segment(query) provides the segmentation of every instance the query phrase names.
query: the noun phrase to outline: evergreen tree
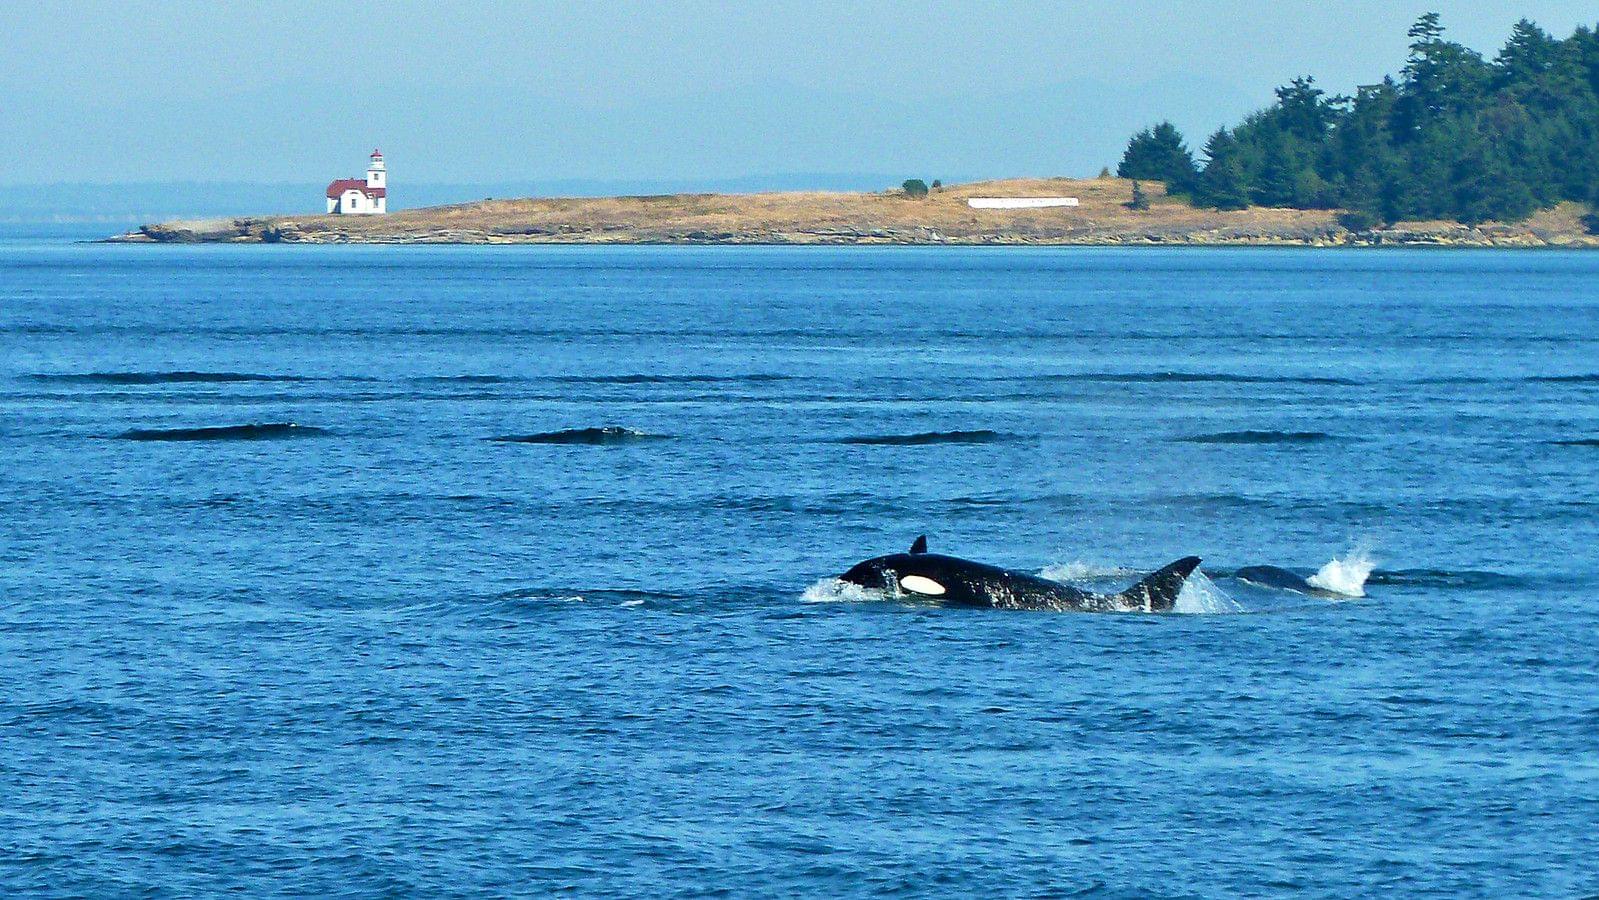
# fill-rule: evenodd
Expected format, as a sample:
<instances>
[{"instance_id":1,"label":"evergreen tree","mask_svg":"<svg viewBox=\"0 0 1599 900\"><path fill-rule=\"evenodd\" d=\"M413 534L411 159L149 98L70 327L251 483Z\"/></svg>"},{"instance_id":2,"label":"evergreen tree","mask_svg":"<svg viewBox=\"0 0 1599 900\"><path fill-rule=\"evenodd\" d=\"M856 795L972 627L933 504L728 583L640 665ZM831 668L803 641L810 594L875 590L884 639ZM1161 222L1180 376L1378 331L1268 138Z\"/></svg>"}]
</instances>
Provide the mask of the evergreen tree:
<instances>
[{"instance_id":1,"label":"evergreen tree","mask_svg":"<svg viewBox=\"0 0 1599 900\"><path fill-rule=\"evenodd\" d=\"M1197 171L1176 130L1166 123L1140 132L1130 141L1119 171L1123 176L1163 180L1190 195L1193 202L1230 210L1252 204L1312 208L1341 208L1347 222L1365 227L1407 219L1453 218L1465 222L1519 219L1542 207L1568 201L1599 204L1599 33L1584 26L1560 41L1526 19L1516 23L1507 42L1491 63L1474 51L1446 39L1439 15L1429 12L1409 28L1410 51L1399 78L1360 88L1353 97L1328 97L1306 76L1277 89L1274 104L1213 135L1204 148L1204 166Z\"/></svg>"},{"instance_id":2,"label":"evergreen tree","mask_svg":"<svg viewBox=\"0 0 1599 900\"><path fill-rule=\"evenodd\" d=\"M1521 19L1514 25L1511 36L1494 61L1494 84L1496 88L1501 88L1532 84L1556 64L1559 54L1560 44L1539 27L1527 19Z\"/></svg>"},{"instance_id":3,"label":"evergreen tree","mask_svg":"<svg viewBox=\"0 0 1599 900\"><path fill-rule=\"evenodd\" d=\"M1207 163L1197 180L1194 193L1202 203L1226 210L1246 208L1250 203L1253 190L1253 182L1245 164L1244 155L1238 141L1224 127L1211 136L1205 147Z\"/></svg>"},{"instance_id":4,"label":"evergreen tree","mask_svg":"<svg viewBox=\"0 0 1599 900\"><path fill-rule=\"evenodd\" d=\"M1192 183L1197 171L1192 154L1185 145L1182 135L1170 122L1163 122L1158 125L1140 132L1131 139L1117 170L1118 176L1124 178L1160 181L1165 182L1170 190L1184 190Z\"/></svg>"},{"instance_id":5,"label":"evergreen tree","mask_svg":"<svg viewBox=\"0 0 1599 900\"><path fill-rule=\"evenodd\" d=\"M1579 68L1586 73L1590 88L1594 93L1599 94L1599 32L1581 26L1566 43Z\"/></svg>"},{"instance_id":6,"label":"evergreen tree","mask_svg":"<svg viewBox=\"0 0 1599 900\"><path fill-rule=\"evenodd\" d=\"M1336 120L1336 110L1324 98L1326 93L1314 87L1314 77L1301 77L1293 80L1290 84L1276 89L1277 102L1276 117L1281 127L1305 141L1321 141Z\"/></svg>"},{"instance_id":7,"label":"evergreen tree","mask_svg":"<svg viewBox=\"0 0 1599 900\"><path fill-rule=\"evenodd\" d=\"M1149 209L1150 205L1149 201L1140 181L1134 180L1132 185L1131 198L1127 206L1131 209L1140 211Z\"/></svg>"},{"instance_id":8,"label":"evergreen tree","mask_svg":"<svg viewBox=\"0 0 1599 900\"><path fill-rule=\"evenodd\" d=\"M1438 13L1427 13L1407 32L1413 40L1403 73L1409 96L1421 102L1423 111L1434 114L1468 105L1479 98L1491 81L1492 70L1479 54L1460 44L1444 40Z\"/></svg>"},{"instance_id":9,"label":"evergreen tree","mask_svg":"<svg viewBox=\"0 0 1599 900\"><path fill-rule=\"evenodd\" d=\"M1256 205L1271 206L1295 206L1297 180L1300 173L1300 167L1289 146L1289 137L1283 131L1267 131L1262 138L1262 163L1251 199Z\"/></svg>"}]
</instances>

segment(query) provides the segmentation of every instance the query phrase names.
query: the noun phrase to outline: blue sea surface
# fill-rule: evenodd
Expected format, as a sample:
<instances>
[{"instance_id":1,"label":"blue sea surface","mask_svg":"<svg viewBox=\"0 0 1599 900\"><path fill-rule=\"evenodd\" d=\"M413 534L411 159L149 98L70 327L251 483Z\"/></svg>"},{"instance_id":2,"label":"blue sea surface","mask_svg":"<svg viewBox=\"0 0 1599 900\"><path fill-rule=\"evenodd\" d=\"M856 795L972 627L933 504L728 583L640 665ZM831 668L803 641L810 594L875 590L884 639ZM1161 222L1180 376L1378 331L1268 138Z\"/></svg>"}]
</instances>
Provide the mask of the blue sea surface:
<instances>
[{"instance_id":1,"label":"blue sea surface","mask_svg":"<svg viewBox=\"0 0 1599 900\"><path fill-rule=\"evenodd\" d=\"M1273 896L1582 896L1599 888L1599 253L1411 250L108 246L31 233L0 236L0 893L63 896L845 895L1189 897ZM935 550L1114 590L1188 553L1206 560L1175 614L1085 614L944 608L841 591L829 579L861 558L900 551L925 532ZM1230 573L1260 563L1312 574L1365 597L1339 600L1253 586Z\"/></svg>"}]
</instances>

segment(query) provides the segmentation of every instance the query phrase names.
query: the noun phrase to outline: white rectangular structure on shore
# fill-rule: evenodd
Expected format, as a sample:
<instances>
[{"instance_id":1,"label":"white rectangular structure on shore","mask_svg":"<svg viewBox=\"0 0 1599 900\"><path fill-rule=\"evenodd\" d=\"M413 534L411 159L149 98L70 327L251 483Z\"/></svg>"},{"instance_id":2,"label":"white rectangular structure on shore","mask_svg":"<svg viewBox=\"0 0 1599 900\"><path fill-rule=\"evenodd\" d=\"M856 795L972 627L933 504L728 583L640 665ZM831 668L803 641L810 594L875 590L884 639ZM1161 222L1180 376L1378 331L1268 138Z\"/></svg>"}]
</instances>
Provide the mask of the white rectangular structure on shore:
<instances>
[{"instance_id":1,"label":"white rectangular structure on shore","mask_svg":"<svg viewBox=\"0 0 1599 900\"><path fill-rule=\"evenodd\" d=\"M1078 198L1072 197L989 198L982 197L968 198L968 204L971 208L984 209L1026 209L1056 207L1075 207L1079 205Z\"/></svg>"}]
</instances>

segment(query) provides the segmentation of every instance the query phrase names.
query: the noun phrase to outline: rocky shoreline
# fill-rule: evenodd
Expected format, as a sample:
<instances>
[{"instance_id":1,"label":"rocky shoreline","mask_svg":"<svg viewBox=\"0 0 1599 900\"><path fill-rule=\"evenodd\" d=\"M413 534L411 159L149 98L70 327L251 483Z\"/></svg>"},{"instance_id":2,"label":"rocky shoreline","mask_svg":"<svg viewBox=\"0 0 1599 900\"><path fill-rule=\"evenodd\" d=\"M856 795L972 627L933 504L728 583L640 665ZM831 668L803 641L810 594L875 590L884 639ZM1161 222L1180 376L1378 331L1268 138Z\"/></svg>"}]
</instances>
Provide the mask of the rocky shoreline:
<instances>
[{"instance_id":1,"label":"rocky shoreline","mask_svg":"<svg viewBox=\"0 0 1599 900\"><path fill-rule=\"evenodd\" d=\"M106 240L118 243L471 244L894 245L1243 246L1355 247L1360 246L1502 247L1518 248L1599 247L1599 237L1581 227L1582 208L1544 210L1524 223L1468 225L1450 222L1401 223L1381 230L1351 231L1340 226L1333 212L1320 210L1253 209L1237 211L1198 210L1149 189L1156 201L1146 210L1130 209L1131 183L1118 179L1067 180L1051 179L978 183L944 190L922 201L892 192L865 194L805 193L501 200L403 211L381 216L272 216L154 223ZM965 202L971 196L1046 196L1058 194L1081 197L1081 206L1065 210L973 210Z\"/></svg>"}]
</instances>

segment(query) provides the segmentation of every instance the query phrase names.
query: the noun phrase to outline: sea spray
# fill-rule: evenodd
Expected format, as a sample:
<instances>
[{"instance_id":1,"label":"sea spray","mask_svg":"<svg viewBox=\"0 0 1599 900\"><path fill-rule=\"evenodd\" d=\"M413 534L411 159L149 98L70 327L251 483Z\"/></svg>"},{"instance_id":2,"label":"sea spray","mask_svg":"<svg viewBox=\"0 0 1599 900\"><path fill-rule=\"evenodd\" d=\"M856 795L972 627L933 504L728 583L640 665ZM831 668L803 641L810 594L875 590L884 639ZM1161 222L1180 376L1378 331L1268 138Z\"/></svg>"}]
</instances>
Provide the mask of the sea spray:
<instances>
[{"instance_id":1,"label":"sea spray","mask_svg":"<svg viewBox=\"0 0 1599 900\"><path fill-rule=\"evenodd\" d=\"M1105 565L1097 563L1077 560L1071 562L1052 564L1038 571L1038 576L1050 580L1068 583L1079 582L1090 582L1141 577L1146 572L1126 567Z\"/></svg>"},{"instance_id":2,"label":"sea spray","mask_svg":"<svg viewBox=\"0 0 1599 900\"><path fill-rule=\"evenodd\" d=\"M1244 607L1223 591L1201 571L1195 571L1184 583L1173 608L1174 612L1190 614L1212 614L1235 613L1244 611Z\"/></svg>"},{"instance_id":3,"label":"sea spray","mask_svg":"<svg viewBox=\"0 0 1599 900\"><path fill-rule=\"evenodd\" d=\"M808 603L858 602L870 602L888 599L884 591L869 589L837 578L827 577L819 580L807 588L801 595L801 601Z\"/></svg>"},{"instance_id":4,"label":"sea spray","mask_svg":"<svg viewBox=\"0 0 1599 900\"><path fill-rule=\"evenodd\" d=\"M1348 597L1365 597L1364 584L1378 562L1369 548L1360 544L1342 557L1334 558L1323 566L1318 572L1306 579L1312 586Z\"/></svg>"}]
</instances>

